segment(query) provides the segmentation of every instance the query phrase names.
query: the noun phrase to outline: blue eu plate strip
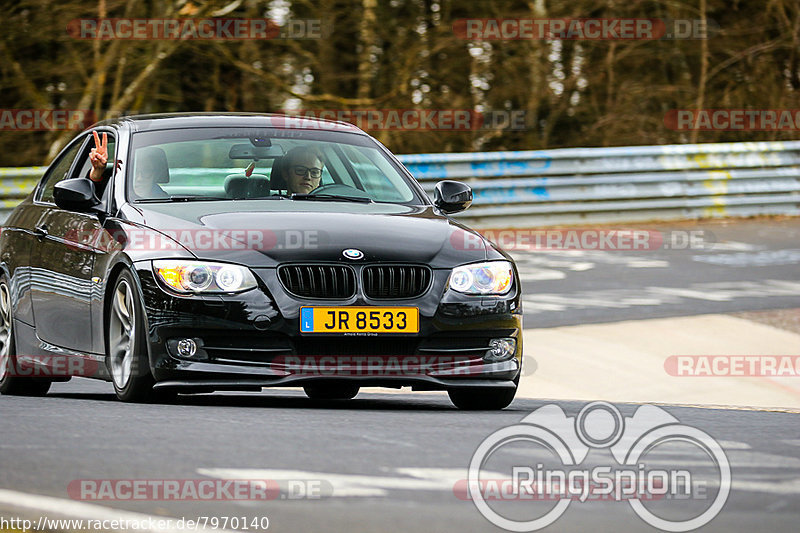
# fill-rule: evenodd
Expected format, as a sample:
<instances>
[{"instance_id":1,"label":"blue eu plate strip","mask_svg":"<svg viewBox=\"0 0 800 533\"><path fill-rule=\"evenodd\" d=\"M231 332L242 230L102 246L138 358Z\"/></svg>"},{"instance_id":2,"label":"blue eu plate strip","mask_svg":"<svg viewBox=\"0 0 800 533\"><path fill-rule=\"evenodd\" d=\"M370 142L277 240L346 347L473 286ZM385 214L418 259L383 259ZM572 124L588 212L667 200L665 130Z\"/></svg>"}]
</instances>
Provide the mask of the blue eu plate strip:
<instances>
[{"instance_id":1,"label":"blue eu plate strip","mask_svg":"<svg viewBox=\"0 0 800 533\"><path fill-rule=\"evenodd\" d=\"M313 308L301 308L301 332L313 332Z\"/></svg>"}]
</instances>

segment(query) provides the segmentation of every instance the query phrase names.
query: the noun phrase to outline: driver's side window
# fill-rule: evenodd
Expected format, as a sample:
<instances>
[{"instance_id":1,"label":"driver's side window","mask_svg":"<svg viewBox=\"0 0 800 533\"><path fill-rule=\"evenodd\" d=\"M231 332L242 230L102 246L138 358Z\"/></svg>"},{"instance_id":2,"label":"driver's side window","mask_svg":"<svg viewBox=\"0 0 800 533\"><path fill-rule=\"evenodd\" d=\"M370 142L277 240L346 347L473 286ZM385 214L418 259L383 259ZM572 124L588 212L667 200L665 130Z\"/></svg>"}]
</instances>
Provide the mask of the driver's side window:
<instances>
[{"instance_id":1,"label":"driver's side window","mask_svg":"<svg viewBox=\"0 0 800 533\"><path fill-rule=\"evenodd\" d=\"M62 153L54 164L50 168L43 180L44 186L40 192L38 201L46 203L54 203L54 198L53 194L56 183L69 178L69 171L74 160L85 141L85 135L80 140L76 140L66 151Z\"/></svg>"},{"instance_id":2,"label":"driver's side window","mask_svg":"<svg viewBox=\"0 0 800 533\"><path fill-rule=\"evenodd\" d=\"M75 140L73 144L61 156L44 179L44 186L37 201L48 203L54 203L54 187L61 180L82 177L88 178L92 167L89 158L90 150L95 147L94 137L90 133ZM98 198L102 197L114 169L115 145L115 137L108 135L107 147L108 159L103 181L94 183L95 193ZM75 160L75 167L71 166ZM74 172L69 172L72 167Z\"/></svg>"},{"instance_id":3,"label":"driver's side window","mask_svg":"<svg viewBox=\"0 0 800 533\"><path fill-rule=\"evenodd\" d=\"M98 198L102 197L107 186L114 171L115 151L115 138L108 132L103 132L98 130L99 137L107 133L107 153L108 161L104 172L102 182L94 182L95 194ZM94 136L90 133L88 136L88 140L78 158L72 178L84 177L88 177L92 169L92 165L89 156L92 148L96 148Z\"/></svg>"}]
</instances>

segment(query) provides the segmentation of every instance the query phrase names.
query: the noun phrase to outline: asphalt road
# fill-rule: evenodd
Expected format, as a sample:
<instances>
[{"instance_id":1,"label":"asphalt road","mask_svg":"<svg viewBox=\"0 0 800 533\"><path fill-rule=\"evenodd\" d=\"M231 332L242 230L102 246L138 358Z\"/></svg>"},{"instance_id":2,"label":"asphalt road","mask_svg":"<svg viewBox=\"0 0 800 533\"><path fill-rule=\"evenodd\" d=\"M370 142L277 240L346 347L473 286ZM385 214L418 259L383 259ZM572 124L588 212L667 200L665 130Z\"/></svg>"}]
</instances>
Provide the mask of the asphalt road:
<instances>
[{"instance_id":1,"label":"asphalt road","mask_svg":"<svg viewBox=\"0 0 800 533\"><path fill-rule=\"evenodd\" d=\"M180 518L203 517L268 517L270 531L499 531L457 489L479 444L499 429L513 425L546 402L519 398L503 412L462 412L454 409L444 393L366 393L349 402L316 403L295 390L271 390L261 394L222 394L182 397L173 405L132 405L115 402L110 384L79 379L55 385L47 398L0 397L0 517L58 517L57 509L72 517L97 515L96 507L69 509L68 503L83 501L109 509ZM603 251L548 251L516 252L525 282L525 314L526 328L713 312L799 307L800 274L796 266L800 221L750 221L708 226L718 243L709 250ZM722 446L731 467L731 492L719 514L703 531L796 531L800 513L800 413L663 406L680 423L707 434ZM272 500L180 501L81 500L80 480L225 480L242 478L267 480ZM676 521L702 512L720 489L718 470L697 448L667 446L647 459L664 468L689 470L702 487L688 500L670 498L653 502L653 513ZM548 531L653 531L625 501L573 502ZM495 453L489 469L508 477L512 466L552 465L553 457L531 444ZM549 503L492 502L493 509L522 521L546 514ZM593 449L581 465L619 467L607 449ZM29 503L23 509L20 494L54 497L67 504ZM558 402L568 416L577 416L584 403ZM618 405L624 416L631 416L639 405ZM543 426L559 427L552 415Z\"/></svg>"},{"instance_id":2,"label":"asphalt road","mask_svg":"<svg viewBox=\"0 0 800 533\"><path fill-rule=\"evenodd\" d=\"M130 405L116 402L104 384L82 381L57 386L47 399L2 398L3 436L0 446L1 488L71 500L70 483L80 479L227 479L244 478L281 480L280 495L269 501L104 501L104 506L142 513L177 517L212 516L268 517L271 531L501 531L479 514L472 502L459 499L454 492L455 482L466 477L467 466L478 445L496 430L516 423L545 402L520 399L502 412L459 412L440 394L367 394L347 403L315 403L295 391L184 397L176 405ZM731 465L732 489L722 512L703 530L714 531L796 531L800 513L800 414L673 407L664 408L683 424L697 428L720 442ZM635 515L627 502L574 502L547 531L654 531ZM667 450L662 464L688 469L699 476L706 469L693 450ZM510 472L510 466L535 466L541 457L516 450L493 459L492 471ZM539 514L542 503L504 502L513 512ZM606 449L592 451L591 464L616 464ZM686 508L683 501L661 502L675 520ZM577 402L559 402L566 414L574 417L584 405ZM3 516L38 516L43 513L6 511ZM637 406L620 405L622 413L629 417ZM289 488L287 480L296 480L304 489ZM297 498L305 489L313 493L314 498ZM706 474L712 492L716 473Z\"/></svg>"},{"instance_id":3,"label":"asphalt road","mask_svg":"<svg viewBox=\"0 0 800 533\"><path fill-rule=\"evenodd\" d=\"M619 321L619 320L800 307L800 219L772 220L760 220L644 225L628 225L626 229L649 232L648 246L633 250L632 242L620 249L614 239L602 243L602 249L597 249L594 239L587 239L588 246L574 248L567 233L576 229L562 229L563 238L548 249L547 241L538 249L522 249L511 252L517 262L523 282L525 328L532 328ZM521 242L521 249L534 238L523 233L510 242ZM608 231L614 228L594 228L593 231Z\"/></svg>"}]
</instances>

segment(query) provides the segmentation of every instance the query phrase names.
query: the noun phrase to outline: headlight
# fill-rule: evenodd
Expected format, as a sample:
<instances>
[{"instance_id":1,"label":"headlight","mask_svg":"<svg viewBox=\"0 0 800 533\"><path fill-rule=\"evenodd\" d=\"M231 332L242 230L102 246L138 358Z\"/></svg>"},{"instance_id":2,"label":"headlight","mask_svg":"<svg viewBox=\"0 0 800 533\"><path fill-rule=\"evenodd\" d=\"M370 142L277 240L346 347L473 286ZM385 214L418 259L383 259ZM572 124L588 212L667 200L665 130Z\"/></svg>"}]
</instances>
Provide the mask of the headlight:
<instances>
[{"instance_id":1,"label":"headlight","mask_svg":"<svg viewBox=\"0 0 800 533\"><path fill-rule=\"evenodd\" d=\"M176 260L154 260L153 267L156 277L168 287L178 292L185 293L193 293L208 292L225 293L240 292L255 288L257 284L254 276L250 270L244 266L217 263Z\"/></svg>"},{"instance_id":2,"label":"headlight","mask_svg":"<svg viewBox=\"0 0 800 533\"><path fill-rule=\"evenodd\" d=\"M513 281L513 269L511 263L507 261L492 261L481 263L466 265L454 268L451 274L449 284L450 289L461 293L479 295L498 295L507 293L511 288Z\"/></svg>"}]
</instances>

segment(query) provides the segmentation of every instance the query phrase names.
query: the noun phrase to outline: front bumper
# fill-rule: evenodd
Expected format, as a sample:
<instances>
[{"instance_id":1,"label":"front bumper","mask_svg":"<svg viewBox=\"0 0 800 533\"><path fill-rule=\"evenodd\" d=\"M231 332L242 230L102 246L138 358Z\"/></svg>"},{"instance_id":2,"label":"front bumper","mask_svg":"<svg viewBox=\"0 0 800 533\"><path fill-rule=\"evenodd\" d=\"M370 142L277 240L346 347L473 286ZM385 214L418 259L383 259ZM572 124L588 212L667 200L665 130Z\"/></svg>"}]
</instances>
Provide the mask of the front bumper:
<instances>
[{"instance_id":1,"label":"front bumper","mask_svg":"<svg viewBox=\"0 0 800 533\"><path fill-rule=\"evenodd\" d=\"M430 289L419 298L407 300L370 300L360 293L345 301L304 300L291 295L283 289L273 268L253 269L259 281L259 288L241 294L189 296L171 294L154 280L149 260L135 264L143 295L147 324L150 368L159 388L177 388L188 392L218 390L259 390L263 387L296 386L322 382L346 382L360 386L411 387L417 390L442 390L471 387L514 388L520 375L522 355L522 311L517 287L503 297L473 297L445 290L449 271L435 270ZM385 334L381 336L300 334L300 307L309 305L342 306L413 306L420 311L420 331L416 334ZM485 359L490 339L513 338L516 342L515 352L507 360L493 361ZM180 357L176 351L177 341L184 338L194 339L199 349L194 357Z\"/></svg>"}]
</instances>

